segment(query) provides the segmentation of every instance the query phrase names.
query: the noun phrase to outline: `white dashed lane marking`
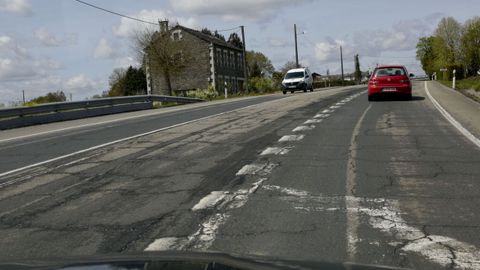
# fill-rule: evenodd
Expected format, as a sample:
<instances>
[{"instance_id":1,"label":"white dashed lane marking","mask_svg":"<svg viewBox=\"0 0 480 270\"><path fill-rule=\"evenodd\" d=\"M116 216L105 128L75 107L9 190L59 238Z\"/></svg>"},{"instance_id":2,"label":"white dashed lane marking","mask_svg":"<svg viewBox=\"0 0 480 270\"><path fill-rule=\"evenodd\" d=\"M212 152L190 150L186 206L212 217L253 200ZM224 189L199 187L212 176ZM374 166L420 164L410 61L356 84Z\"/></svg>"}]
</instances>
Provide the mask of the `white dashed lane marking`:
<instances>
[{"instance_id":1,"label":"white dashed lane marking","mask_svg":"<svg viewBox=\"0 0 480 270\"><path fill-rule=\"evenodd\" d=\"M322 122L322 119L312 119L305 121L304 124L313 124Z\"/></svg>"},{"instance_id":2,"label":"white dashed lane marking","mask_svg":"<svg viewBox=\"0 0 480 270\"><path fill-rule=\"evenodd\" d=\"M260 155L262 156L269 155L284 155L288 153L293 147L269 147L262 151Z\"/></svg>"},{"instance_id":3,"label":"white dashed lane marking","mask_svg":"<svg viewBox=\"0 0 480 270\"><path fill-rule=\"evenodd\" d=\"M284 142L299 141L303 139L304 137L304 135L286 135L282 137L277 141L282 142Z\"/></svg>"},{"instance_id":4,"label":"white dashed lane marking","mask_svg":"<svg viewBox=\"0 0 480 270\"><path fill-rule=\"evenodd\" d=\"M303 126L299 126L293 129L292 132L307 131L312 130L316 127L315 125L311 125L305 126L301 125Z\"/></svg>"},{"instance_id":5,"label":"white dashed lane marking","mask_svg":"<svg viewBox=\"0 0 480 270\"><path fill-rule=\"evenodd\" d=\"M326 118L330 116L330 114L326 114L320 113L321 114L317 114L313 117L316 118Z\"/></svg>"}]
</instances>

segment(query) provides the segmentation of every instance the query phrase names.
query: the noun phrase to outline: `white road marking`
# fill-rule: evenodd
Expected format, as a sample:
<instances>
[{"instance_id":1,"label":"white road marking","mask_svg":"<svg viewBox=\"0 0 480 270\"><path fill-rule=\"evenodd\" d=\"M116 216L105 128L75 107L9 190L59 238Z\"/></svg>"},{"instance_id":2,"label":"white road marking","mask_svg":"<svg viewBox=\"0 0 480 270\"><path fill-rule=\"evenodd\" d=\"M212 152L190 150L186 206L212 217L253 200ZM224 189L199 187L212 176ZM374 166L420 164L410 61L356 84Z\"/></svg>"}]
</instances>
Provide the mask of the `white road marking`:
<instances>
[{"instance_id":1,"label":"white road marking","mask_svg":"<svg viewBox=\"0 0 480 270\"><path fill-rule=\"evenodd\" d=\"M302 124L313 124L322 122L322 119L311 119L306 121Z\"/></svg>"},{"instance_id":2,"label":"white road marking","mask_svg":"<svg viewBox=\"0 0 480 270\"><path fill-rule=\"evenodd\" d=\"M172 248L172 246L176 245L179 240L179 238L175 237L166 237L164 238L156 239L155 241L148 245L148 247L144 250L147 251L164 251L171 250Z\"/></svg>"},{"instance_id":3,"label":"white road marking","mask_svg":"<svg viewBox=\"0 0 480 270\"><path fill-rule=\"evenodd\" d=\"M277 141L281 142L298 141L302 140L304 137L304 135L286 135L282 137Z\"/></svg>"},{"instance_id":4,"label":"white road marking","mask_svg":"<svg viewBox=\"0 0 480 270\"><path fill-rule=\"evenodd\" d=\"M84 153L102 148L119 143L157 133L166 130L185 125L200 121L219 116L236 111L241 110L260 105L261 104L255 104L216 114L184 122L166 127L135 135L128 137L116 140L106 143L94 146L68 154L40 162L29 165L2 173L0 173L0 177L2 177L16 173L25 170L43 165L64 159ZM281 101L282 99L273 100L261 103L262 104Z\"/></svg>"},{"instance_id":5,"label":"white road marking","mask_svg":"<svg viewBox=\"0 0 480 270\"><path fill-rule=\"evenodd\" d=\"M337 106L341 106L345 105L345 102L339 102L335 104Z\"/></svg>"},{"instance_id":6,"label":"white road marking","mask_svg":"<svg viewBox=\"0 0 480 270\"><path fill-rule=\"evenodd\" d=\"M306 191L271 185L264 185L262 189L280 192L288 196L285 200L292 203L292 208L298 211L304 212L308 214L315 211L344 211L348 214L365 215L369 218L369 224L374 228L398 240L387 243L393 246L400 246L401 251L418 253L432 262L442 265L443 267L447 267L454 263L457 269L480 269L480 250L472 244L466 243L453 238L439 235L426 235L421 229L409 225L401 216L401 211L398 200L394 200L382 198L363 198L352 196L345 196L342 198L338 196L331 197L320 195L313 195ZM345 208L339 207L341 200L347 202ZM364 208L362 204L370 205ZM357 237L353 237L354 240L359 241Z\"/></svg>"},{"instance_id":7,"label":"white road marking","mask_svg":"<svg viewBox=\"0 0 480 270\"><path fill-rule=\"evenodd\" d=\"M430 93L427 84L426 80L425 82L425 88L427 95L439 112L461 133L474 144L478 147L480 147L480 139L479 139L469 131L465 128L446 111Z\"/></svg>"},{"instance_id":8,"label":"white road marking","mask_svg":"<svg viewBox=\"0 0 480 270\"><path fill-rule=\"evenodd\" d=\"M330 106L330 109L338 109L341 107L339 106L334 105Z\"/></svg>"},{"instance_id":9,"label":"white road marking","mask_svg":"<svg viewBox=\"0 0 480 270\"><path fill-rule=\"evenodd\" d=\"M315 125L311 125L305 126L301 125L303 126L299 126L293 129L292 132L307 131L312 130L316 127Z\"/></svg>"},{"instance_id":10,"label":"white road marking","mask_svg":"<svg viewBox=\"0 0 480 270\"><path fill-rule=\"evenodd\" d=\"M269 155L284 155L288 153L293 147L269 147L262 151L260 155L262 156Z\"/></svg>"},{"instance_id":11,"label":"white road marking","mask_svg":"<svg viewBox=\"0 0 480 270\"><path fill-rule=\"evenodd\" d=\"M211 208L215 207L221 200L223 200L226 195L225 192L221 191L212 191L211 193L200 200L192 209L192 211L203 210L201 209Z\"/></svg>"},{"instance_id":12,"label":"white road marking","mask_svg":"<svg viewBox=\"0 0 480 270\"><path fill-rule=\"evenodd\" d=\"M330 114L326 114L320 113L321 114L317 114L313 117L316 118L326 118L330 116Z\"/></svg>"},{"instance_id":13,"label":"white road marking","mask_svg":"<svg viewBox=\"0 0 480 270\"><path fill-rule=\"evenodd\" d=\"M209 217L201 224L199 229L189 236L185 238L171 237L165 237L157 239L147 246L146 251L182 250L188 247L196 249L205 250L209 248L212 245L216 238L219 228L228 221L230 214L216 212ZM257 191L262 183L268 179L262 178L253 183L249 189L241 189L233 193L226 191L217 191L225 195L222 202L217 204L217 211L222 211L239 208L245 205L248 200L250 195ZM199 203L203 200L202 198Z\"/></svg>"},{"instance_id":14,"label":"white road marking","mask_svg":"<svg viewBox=\"0 0 480 270\"><path fill-rule=\"evenodd\" d=\"M361 125L367 113L371 107L371 104L363 113L357 122L355 126L351 137L349 150L350 154L349 154L347 163L346 180L346 195L347 197L355 195L356 182L356 170L357 146L356 142L357 138L360 133ZM347 255L351 261L355 261L357 251L357 247L358 237L357 232L359 225L359 218L357 214L353 212L347 212L346 236L347 240ZM356 200L346 200L345 204L347 208L358 208L359 206Z\"/></svg>"},{"instance_id":15,"label":"white road marking","mask_svg":"<svg viewBox=\"0 0 480 270\"><path fill-rule=\"evenodd\" d=\"M327 114L333 113L335 111L333 110L326 109L322 111L322 113Z\"/></svg>"},{"instance_id":16,"label":"white road marking","mask_svg":"<svg viewBox=\"0 0 480 270\"><path fill-rule=\"evenodd\" d=\"M244 165L236 174L237 176L244 175L268 175L277 165L278 164L269 163L266 163L262 164L252 164Z\"/></svg>"}]
</instances>

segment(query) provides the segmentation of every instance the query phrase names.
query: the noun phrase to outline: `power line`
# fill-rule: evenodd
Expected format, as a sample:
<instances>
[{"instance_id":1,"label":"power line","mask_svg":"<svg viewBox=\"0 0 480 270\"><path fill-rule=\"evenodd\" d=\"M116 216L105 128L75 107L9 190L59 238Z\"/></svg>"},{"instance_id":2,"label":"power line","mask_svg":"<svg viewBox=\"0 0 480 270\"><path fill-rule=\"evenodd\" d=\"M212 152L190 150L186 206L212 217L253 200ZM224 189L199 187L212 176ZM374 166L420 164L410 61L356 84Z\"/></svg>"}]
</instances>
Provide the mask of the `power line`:
<instances>
[{"instance_id":1,"label":"power line","mask_svg":"<svg viewBox=\"0 0 480 270\"><path fill-rule=\"evenodd\" d=\"M106 9L89 3L85 2L81 0L73 0L75 1L88 6L101 10L105 12L109 13L126 18L147 24L158 25L158 23L156 23L149 21L144 20L132 17L122 14Z\"/></svg>"},{"instance_id":2,"label":"power line","mask_svg":"<svg viewBox=\"0 0 480 270\"><path fill-rule=\"evenodd\" d=\"M238 26L236 27L227 29L217 30L215 31L218 32L224 32L231 31L236 29L240 29L242 27Z\"/></svg>"}]
</instances>

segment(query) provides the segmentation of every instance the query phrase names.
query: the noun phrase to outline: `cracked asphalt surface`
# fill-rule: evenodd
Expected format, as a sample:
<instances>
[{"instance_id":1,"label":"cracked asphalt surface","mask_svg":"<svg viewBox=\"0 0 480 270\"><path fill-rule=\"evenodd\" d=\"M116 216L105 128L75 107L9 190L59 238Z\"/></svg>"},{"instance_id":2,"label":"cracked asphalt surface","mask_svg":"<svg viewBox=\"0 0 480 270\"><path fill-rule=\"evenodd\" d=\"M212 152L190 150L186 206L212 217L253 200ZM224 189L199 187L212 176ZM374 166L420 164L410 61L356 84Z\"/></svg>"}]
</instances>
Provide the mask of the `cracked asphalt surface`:
<instances>
[{"instance_id":1,"label":"cracked asphalt surface","mask_svg":"<svg viewBox=\"0 0 480 270\"><path fill-rule=\"evenodd\" d=\"M210 250L245 256L339 262L347 261L419 269L480 269L480 158L480 150L463 136L440 115L426 95L423 82L415 82L413 101L387 100L368 103L364 87L350 87L290 95L286 98L272 98L246 102L232 109L255 105L159 132L9 175L0 179L0 260L16 260L83 255L127 253L149 250ZM94 132L84 138L80 132L65 133L57 143L61 145L80 140L98 144L108 132L108 127L96 127ZM144 127L153 121L178 122L178 114L141 119L138 124ZM24 149L22 140L13 142L7 154L2 153L2 161ZM123 130L135 131L136 123L132 121L115 123L118 138ZM209 107L188 115L189 108L180 111L183 118L204 117ZM45 135L41 138L54 143L54 135ZM2 165L4 169L13 169L15 165Z\"/></svg>"}]
</instances>

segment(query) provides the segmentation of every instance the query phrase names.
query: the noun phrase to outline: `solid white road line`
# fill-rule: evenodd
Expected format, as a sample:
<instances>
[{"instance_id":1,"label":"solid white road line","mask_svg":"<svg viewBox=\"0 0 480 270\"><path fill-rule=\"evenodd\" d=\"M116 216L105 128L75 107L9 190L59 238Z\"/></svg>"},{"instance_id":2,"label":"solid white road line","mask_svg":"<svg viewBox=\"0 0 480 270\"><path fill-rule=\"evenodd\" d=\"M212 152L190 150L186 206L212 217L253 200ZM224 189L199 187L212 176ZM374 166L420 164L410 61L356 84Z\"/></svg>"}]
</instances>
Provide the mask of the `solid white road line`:
<instances>
[{"instance_id":1,"label":"solid white road line","mask_svg":"<svg viewBox=\"0 0 480 270\"><path fill-rule=\"evenodd\" d=\"M439 112L461 133L468 139L478 147L480 147L480 140L465 128L446 111L439 103L430 93L427 84L426 80L425 82L425 90L427 94L427 95Z\"/></svg>"},{"instance_id":2,"label":"solid white road line","mask_svg":"<svg viewBox=\"0 0 480 270\"><path fill-rule=\"evenodd\" d=\"M350 197L355 196L356 180L356 170L357 166L356 162L358 145L357 147L357 138L360 133L360 129L363 121L367 113L370 109L372 105L369 105L363 113L357 122L354 128L350 142L350 148L349 146L350 153L348 158L346 176L346 198ZM360 223L358 213L348 211L347 214L346 234L347 244L347 254L350 261L355 261L357 252L358 232L357 234L358 228ZM360 207L358 200L348 200L346 199L345 202L347 209L355 209Z\"/></svg>"}]
</instances>

